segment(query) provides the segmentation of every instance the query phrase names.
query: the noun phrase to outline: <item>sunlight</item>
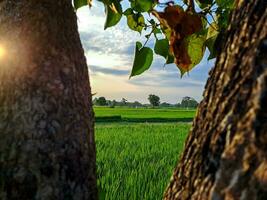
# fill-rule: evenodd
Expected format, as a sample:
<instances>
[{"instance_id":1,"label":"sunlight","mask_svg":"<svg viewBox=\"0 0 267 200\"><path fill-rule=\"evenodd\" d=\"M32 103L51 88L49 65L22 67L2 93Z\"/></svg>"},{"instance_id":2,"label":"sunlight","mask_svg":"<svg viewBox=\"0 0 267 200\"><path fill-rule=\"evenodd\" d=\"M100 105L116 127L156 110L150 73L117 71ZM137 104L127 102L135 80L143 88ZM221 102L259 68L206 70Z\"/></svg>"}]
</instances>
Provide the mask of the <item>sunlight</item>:
<instances>
[{"instance_id":1,"label":"sunlight","mask_svg":"<svg viewBox=\"0 0 267 200\"><path fill-rule=\"evenodd\" d=\"M10 73L11 68L15 70L22 66L29 66L24 63L27 61L27 60L29 56L28 56L30 52L24 47L26 47L25 43L22 43L21 40L14 42L9 39L7 40L8 39L4 40L1 40L0 43L0 58L1 70L9 70Z\"/></svg>"},{"instance_id":2,"label":"sunlight","mask_svg":"<svg viewBox=\"0 0 267 200\"><path fill-rule=\"evenodd\" d=\"M3 60L6 55L6 50L4 46L0 44L0 60Z\"/></svg>"}]
</instances>

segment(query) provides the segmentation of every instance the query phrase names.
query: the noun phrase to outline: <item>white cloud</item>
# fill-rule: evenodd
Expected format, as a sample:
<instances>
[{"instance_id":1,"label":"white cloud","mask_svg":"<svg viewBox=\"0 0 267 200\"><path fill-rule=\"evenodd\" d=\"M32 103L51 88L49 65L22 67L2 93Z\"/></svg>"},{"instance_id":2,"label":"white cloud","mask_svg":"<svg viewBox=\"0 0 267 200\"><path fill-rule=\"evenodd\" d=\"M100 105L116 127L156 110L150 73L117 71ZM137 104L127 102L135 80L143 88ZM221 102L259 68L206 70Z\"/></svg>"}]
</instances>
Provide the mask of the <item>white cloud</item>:
<instances>
[{"instance_id":1,"label":"white cloud","mask_svg":"<svg viewBox=\"0 0 267 200\"><path fill-rule=\"evenodd\" d=\"M105 68L114 69L125 69L126 67L129 68L129 60L126 60L128 59L117 54L104 54L100 52L87 51L85 54L87 58L87 62L90 69L90 65L93 65Z\"/></svg>"}]
</instances>

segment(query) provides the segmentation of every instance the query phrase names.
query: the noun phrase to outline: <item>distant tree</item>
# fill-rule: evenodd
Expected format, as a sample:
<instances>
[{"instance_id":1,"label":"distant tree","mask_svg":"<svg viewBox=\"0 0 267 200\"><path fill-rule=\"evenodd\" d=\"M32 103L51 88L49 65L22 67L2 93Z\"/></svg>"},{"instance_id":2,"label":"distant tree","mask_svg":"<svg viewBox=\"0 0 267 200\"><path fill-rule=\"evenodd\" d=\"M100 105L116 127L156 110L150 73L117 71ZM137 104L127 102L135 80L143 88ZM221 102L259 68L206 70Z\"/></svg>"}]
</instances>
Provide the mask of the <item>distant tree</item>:
<instances>
[{"instance_id":1,"label":"distant tree","mask_svg":"<svg viewBox=\"0 0 267 200\"><path fill-rule=\"evenodd\" d=\"M110 106L110 107L114 108L118 103L116 100L112 100Z\"/></svg>"},{"instance_id":2,"label":"distant tree","mask_svg":"<svg viewBox=\"0 0 267 200\"><path fill-rule=\"evenodd\" d=\"M152 107L159 106L160 102L160 97L157 96L153 94L150 94L148 98L149 101L152 106Z\"/></svg>"},{"instance_id":3,"label":"distant tree","mask_svg":"<svg viewBox=\"0 0 267 200\"><path fill-rule=\"evenodd\" d=\"M107 101L105 97L100 97L96 100L95 104L96 102L96 105L103 106L107 105Z\"/></svg>"},{"instance_id":4,"label":"distant tree","mask_svg":"<svg viewBox=\"0 0 267 200\"><path fill-rule=\"evenodd\" d=\"M172 105L170 103L164 102L160 104L160 107L171 107Z\"/></svg>"},{"instance_id":5,"label":"distant tree","mask_svg":"<svg viewBox=\"0 0 267 200\"><path fill-rule=\"evenodd\" d=\"M181 107L181 103L177 102L179 103L175 104L175 108L176 107L180 108Z\"/></svg>"},{"instance_id":6,"label":"distant tree","mask_svg":"<svg viewBox=\"0 0 267 200\"><path fill-rule=\"evenodd\" d=\"M92 105L97 105L98 98L94 98L92 102L94 104Z\"/></svg>"},{"instance_id":7,"label":"distant tree","mask_svg":"<svg viewBox=\"0 0 267 200\"><path fill-rule=\"evenodd\" d=\"M132 104L133 107L142 107L143 106L140 102L136 101L135 100Z\"/></svg>"},{"instance_id":8,"label":"distant tree","mask_svg":"<svg viewBox=\"0 0 267 200\"><path fill-rule=\"evenodd\" d=\"M181 107L188 108L196 108L198 105L198 103L194 98L186 96L187 97L183 97L181 104Z\"/></svg>"},{"instance_id":9,"label":"distant tree","mask_svg":"<svg viewBox=\"0 0 267 200\"><path fill-rule=\"evenodd\" d=\"M112 101L110 100L106 100L106 104L109 106L113 105L112 104Z\"/></svg>"},{"instance_id":10,"label":"distant tree","mask_svg":"<svg viewBox=\"0 0 267 200\"><path fill-rule=\"evenodd\" d=\"M122 105L126 105L127 103L127 99L123 98L122 99L121 101Z\"/></svg>"}]
</instances>

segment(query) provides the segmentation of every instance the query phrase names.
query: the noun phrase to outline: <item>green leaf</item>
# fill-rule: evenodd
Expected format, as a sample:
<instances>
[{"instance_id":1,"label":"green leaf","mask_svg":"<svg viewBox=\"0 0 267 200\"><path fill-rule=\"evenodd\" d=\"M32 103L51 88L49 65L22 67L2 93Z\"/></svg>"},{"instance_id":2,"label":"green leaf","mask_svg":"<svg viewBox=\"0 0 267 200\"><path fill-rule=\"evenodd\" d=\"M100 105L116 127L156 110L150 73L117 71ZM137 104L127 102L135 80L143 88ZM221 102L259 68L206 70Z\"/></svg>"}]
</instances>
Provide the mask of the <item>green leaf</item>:
<instances>
[{"instance_id":1,"label":"green leaf","mask_svg":"<svg viewBox=\"0 0 267 200\"><path fill-rule=\"evenodd\" d=\"M208 23L207 22L206 18L205 17L201 17L202 24L202 28L205 29L206 28Z\"/></svg>"},{"instance_id":2,"label":"green leaf","mask_svg":"<svg viewBox=\"0 0 267 200\"><path fill-rule=\"evenodd\" d=\"M216 36L212 37L207 40L206 40L205 44L207 47L210 53L209 58L208 56L208 60L215 58L216 58L217 54L217 52L215 46L215 42L217 38L217 34Z\"/></svg>"},{"instance_id":3,"label":"green leaf","mask_svg":"<svg viewBox=\"0 0 267 200\"><path fill-rule=\"evenodd\" d=\"M122 8L120 3L118 2L120 1L115 1L110 4L104 4L105 6L106 18L106 20L105 24L104 29L108 29L106 28L116 25L120 20L122 16Z\"/></svg>"},{"instance_id":4,"label":"green leaf","mask_svg":"<svg viewBox=\"0 0 267 200\"><path fill-rule=\"evenodd\" d=\"M138 41L136 43L136 49L140 50L142 47L142 43Z\"/></svg>"},{"instance_id":5,"label":"green leaf","mask_svg":"<svg viewBox=\"0 0 267 200\"><path fill-rule=\"evenodd\" d=\"M201 9L207 8L207 7L211 5L213 0L196 0L196 2Z\"/></svg>"},{"instance_id":6,"label":"green leaf","mask_svg":"<svg viewBox=\"0 0 267 200\"><path fill-rule=\"evenodd\" d=\"M154 34L161 34L162 33L160 29L159 28L155 28L153 31Z\"/></svg>"},{"instance_id":7,"label":"green leaf","mask_svg":"<svg viewBox=\"0 0 267 200\"><path fill-rule=\"evenodd\" d=\"M81 7L84 6L89 5L88 2L89 4L88 0L74 0L74 6L76 10Z\"/></svg>"},{"instance_id":8,"label":"green leaf","mask_svg":"<svg viewBox=\"0 0 267 200\"><path fill-rule=\"evenodd\" d=\"M151 66L153 59L153 50L148 47L142 47L142 45L140 42L136 42L136 46L135 55L133 66L130 77L131 77L142 74L145 71Z\"/></svg>"},{"instance_id":9,"label":"green leaf","mask_svg":"<svg viewBox=\"0 0 267 200\"><path fill-rule=\"evenodd\" d=\"M171 35L172 31L170 28L165 27L161 25L161 30L164 34L167 39L170 40Z\"/></svg>"},{"instance_id":10,"label":"green leaf","mask_svg":"<svg viewBox=\"0 0 267 200\"><path fill-rule=\"evenodd\" d=\"M218 25L214 22L212 23L211 23L208 29L208 31L206 39L212 38L213 37L217 35L218 35L219 31L218 33Z\"/></svg>"},{"instance_id":11,"label":"green leaf","mask_svg":"<svg viewBox=\"0 0 267 200\"><path fill-rule=\"evenodd\" d=\"M220 31L223 30L225 30L227 28L229 21L229 19L231 11L230 9L223 9L223 10L219 8L218 8L216 12L216 16L218 20L218 26Z\"/></svg>"},{"instance_id":12,"label":"green leaf","mask_svg":"<svg viewBox=\"0 0 267 200\"><path fill-rule=\"evenodd\" d=\"M174 56L170 54L169 48L170 50L169 43L168 39L162 39L160 40L156 40L156 42L154 48L154 52L159 55L160 55L166 59L166 64L169 64L174 62Z\"/></svg>"},{"instance_id":13,"label":"green leaf","mask_svg":"<svg viewBox=\"0 0 267 200\"><path fill-rule=\"evenodd\" d=\"M130 8L127 9L122 13L127 16L133 14L133 10Z\"/></svg>"},{"instance_id":14,"label":"green leaf","mask_svg":"<svg viewBox=\"0 0 267 200\"><path fill-rule=\"evenodd\" d=\"M174 63L174 56L170 54L169 54L166 60L166 64L169 64Z\"/></svg>"},{"instance_id":15,"label":"green leaf","mask_svg":"<svg viewBox=\"0 0 267 200\"><path fill-rule=\"evenodd\" d=\"M144 27L145 20L144 19L143 15L139 13L135 14L129 15L127 17L127 23L130 29L135 30L133 31L138 31L140 34L141 32Z\"/></svg>"},{"instance_id":16,"label":"green leaf","mask_svg":"<svg viewBox=\"0 0 267 200\"><path fill-rule=\"evenodd\" d=\"M215 0L217 5L222 8L225 9L233 9L234 7L234 0Z\"/></svg>"},{"instance_id":17,"label":"green leaf","mask_svg":"<svg viewBox=\"0 0 267 200\"><path fill-rule=\"evenodd\" d=\"M205 50L205 46L204 44L206 39L206 35L204 35L192 34L186 38L188 54L192 63L191 64L188 69L188 71L195 67L198 63L199 64L202 59L204 55ZM186 72L181 69L180 70L182 75Z\"/></svg>"},{"instance_id":18,"label":"green leaf","mask_svg":"<svg viewBox=\"0 0 267 200\"><path fill-rule=\"evenodd\" d=\"M218 30L218 26L215 22L211 23L211 24L208 29L207 38L206 36L205 47L206 45L208 49L210 53L210 54L208 58L208 60L215 58L217 56L217 52L215 46L214 47L215 43L215 42L219 33Z\"/></svg>"},{"instance_id":19,"label":"green leaf","mask_svg":"<svg viewBox=\"0 0 267 200\"><path fill-rule=\"evenodd\" d=\"M132 9L138 12L147 12L151 10L152 10L152 9L154 6L154 0L132 0L131 3L131 8L134 8Z\"/></svg>"},{"instance_id":20,"label":"green leaf","mask_svg":"<svg viewBox=\"0 0 267 200\"><path fill-rule=\"evenodd\" d=\"M192 68L199 63L202 59L205 51L205 47L204 43L206 39L206 37L202 35L203 36L199 35L193 34L187 38L188 44L188 53L191 59L192 64L191 68Z\"/></svg>"},{"instance_id":21,"label":"green leaf","mask_svg":"<svg viewBox=\"0 0 267 200\"><path fill-rule=\"evenodd\" d=\"M200 3L205 4L212 4L213 0L198 0Z\"/></svg>"},{"instance_id":22,"label":"green leaf","mask_svg":"<svg viewBox=\"0 0 267 200\"><path fill-rule=\"evenodd\" d=\"M154 52L157 54L162 56L166 59L168 57L169 53L169 43L168 39L159 39L161 40L156 40L156 42L154 48Z\"/></svg>"}]
</instances>

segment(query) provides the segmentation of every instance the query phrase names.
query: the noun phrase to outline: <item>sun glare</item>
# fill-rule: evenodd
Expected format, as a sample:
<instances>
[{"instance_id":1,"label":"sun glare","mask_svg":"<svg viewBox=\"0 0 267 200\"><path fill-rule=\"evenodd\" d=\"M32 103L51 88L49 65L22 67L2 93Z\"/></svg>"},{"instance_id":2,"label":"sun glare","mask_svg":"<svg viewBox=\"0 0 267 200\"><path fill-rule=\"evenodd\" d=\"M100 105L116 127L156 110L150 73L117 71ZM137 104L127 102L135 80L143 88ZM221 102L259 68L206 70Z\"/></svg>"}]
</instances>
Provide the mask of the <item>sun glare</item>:
<instances>
[{"instance_id":1,"label":"sun glare","mask_svg":"<svg viewBox=\"0 0 267 200\"><path fill-rule=\"evenodd\" d=\"M5 46L0 45L0 58L1 60L5 57L6 53L6 51L4 47Z\"/></svg>"}]
</instances>

